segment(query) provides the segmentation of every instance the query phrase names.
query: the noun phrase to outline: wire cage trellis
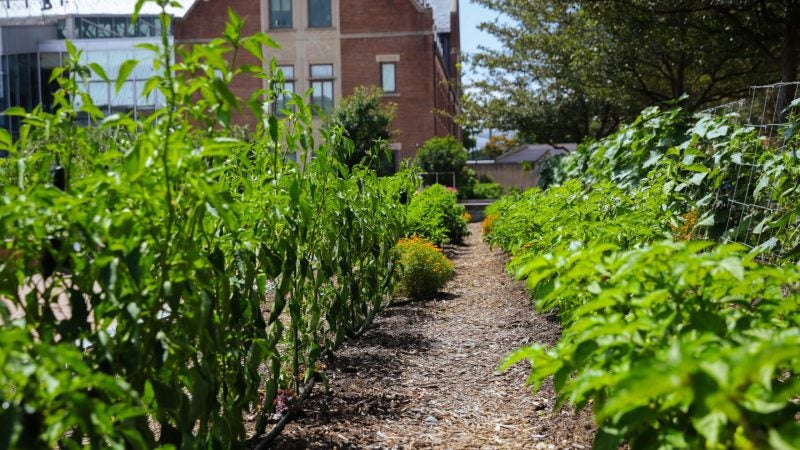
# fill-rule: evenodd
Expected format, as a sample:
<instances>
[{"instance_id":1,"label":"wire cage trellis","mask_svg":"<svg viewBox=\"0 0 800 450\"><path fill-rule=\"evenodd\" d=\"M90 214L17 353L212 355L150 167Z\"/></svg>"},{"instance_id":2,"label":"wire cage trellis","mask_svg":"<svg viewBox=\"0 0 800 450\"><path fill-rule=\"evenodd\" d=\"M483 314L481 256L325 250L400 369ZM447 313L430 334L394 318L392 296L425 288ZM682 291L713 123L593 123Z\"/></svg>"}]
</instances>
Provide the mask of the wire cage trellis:
<instances>
[{"instance_id":1,"label":"wire cage trellis","mask_svg":"<svg viewBox=\"0 0 800 450\"><path fill-rule=\"evenodd\" d=\"M786 213L776 201L775 186L768 183L768 177L764 176L765 166L758 160L747 160L734 158L716 195L716 200L713 204L715 220L724 225L724 231L719 238L725 242L736 242L749 248L761 250L760 259L766 262L774 262L786 256L789 250L778 236L785 236L789 227L797 227L796 223L786 223L775 227L775 219ZM784 82L750 87L750 97L705 110L702 114L714 117L724 117L732 123L755 129L765 151L780 153L791 152L792 158L797 158L795 146L789 143L792 122L787 107L800 97L800 82Z\"/></svg>"}]
</instances>

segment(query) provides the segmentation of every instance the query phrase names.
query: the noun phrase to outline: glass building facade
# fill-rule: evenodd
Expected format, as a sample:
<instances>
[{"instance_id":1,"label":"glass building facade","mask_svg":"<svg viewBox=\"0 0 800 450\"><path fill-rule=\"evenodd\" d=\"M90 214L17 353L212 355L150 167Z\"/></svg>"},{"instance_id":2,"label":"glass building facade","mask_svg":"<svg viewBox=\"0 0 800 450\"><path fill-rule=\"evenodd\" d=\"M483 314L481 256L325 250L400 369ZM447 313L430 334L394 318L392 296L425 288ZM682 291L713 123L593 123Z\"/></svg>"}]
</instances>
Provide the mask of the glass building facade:
<instances>
[{"instance_id":1,"label":"glass building facade","mask_svg":"<svg viewBox=\"0 0 800 450\"><path fill-rule=\"evenodd\" d=\"M148 16L139 17L136 22L132 22L128 16L93 16L89 17L78 17L74 18L74 39L99 39L122 38L140 38L145 37L155 38L160 37L162 26L161 22L158 17ZM62 31L62 37L66 38Z\"/></svg>"},{"instance_id":2,"label":"glass building facade","mask_svg":"<svg viewBox=\"0 0 800 450\"><path fill-rule=\"evenodd\" d=\"M38 60L38 54L4 55L0 56L0 110L4 110L13 106L23 107L27 110L31 110L41 102L40 92L41 88ZM0 115L0 126L11 131L15 136L18 131L20 123L20 118Z\"/></svg>"},{"instance_id":3,"label":"glass building facade","mask_svg":"<svg viewBox=\"0 0 800 450\"><path fill-rule=\"evenodd\" d=\"M6 54L0 55L0 112L16 105L29 111L41 104L46 111L52 107L54 93L58 88L58 83L49 81L54 69L62 65L67 57L65 40L70 34L73 43L82 53L80 63L84 66L95 63L103 68L110 81L105 81L94 73L81 81L83 90L88 93L94 104L106 114L120 113L147 114L163 105L163 97L157 89L146 96L144 92L146 81L155 74L154 60L157 56L152 51L136 48L136 44L145 43L160 45L161 22L155 17L140 17L138 23L131 23L129 16L115 17L78 17L61 19L49 26L55 27L58 39L39 42L37 53ZM138 64L117 92L116 86L117 75L123 63L128 60L137 60ZM15 136L19 133L20 119L0 114L0 127L7 129ZM83 100L79 97L74 99L76 109L80 107Z\"/></svg>"}]
</instances>

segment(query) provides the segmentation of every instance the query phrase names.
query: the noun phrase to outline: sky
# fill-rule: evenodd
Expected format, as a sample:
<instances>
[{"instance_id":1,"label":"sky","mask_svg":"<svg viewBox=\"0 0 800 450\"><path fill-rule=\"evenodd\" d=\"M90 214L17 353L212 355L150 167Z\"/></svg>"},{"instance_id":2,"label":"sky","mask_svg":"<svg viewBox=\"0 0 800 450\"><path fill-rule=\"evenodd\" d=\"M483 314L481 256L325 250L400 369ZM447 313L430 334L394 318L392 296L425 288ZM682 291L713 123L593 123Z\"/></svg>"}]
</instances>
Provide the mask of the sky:
<instances>
[{"instance_id":1,"label":"sky","mask_svg":"<svg viewBox=\"0 0 800 450\"><path fill-rule=\"evenodd\" d=\"M492 21L498 17L499 13L476 4L471 0L459 0L460 14L461 46L461 50L463 54L471 54L477 51L479 45L490 48L500 48L499 42L491 35L478 29L478 25L482 22L487 22ZM465 67L464 76L466 83L475 76L470 69Z\"/></svg>"},{"instance_id":2,"label":"sky","mask_svg":"<svg viewBox=\"0 0 800 450\"><path fill-rule=\"evenodd\" d=\"M492 21L498 17L498 13L473 3L472 0L459 0L460 14L461 48L462 54L471 54L477 51L479 45L490 48L500 48L500 44L493 36L478 29L478 25L482 22ZM466 84L480 76L473 68L466 66L463 68L462 79ZM489 134L489 130L482 130L476 137L479 149L488 141Z\"/></svg>"}]
</instances>

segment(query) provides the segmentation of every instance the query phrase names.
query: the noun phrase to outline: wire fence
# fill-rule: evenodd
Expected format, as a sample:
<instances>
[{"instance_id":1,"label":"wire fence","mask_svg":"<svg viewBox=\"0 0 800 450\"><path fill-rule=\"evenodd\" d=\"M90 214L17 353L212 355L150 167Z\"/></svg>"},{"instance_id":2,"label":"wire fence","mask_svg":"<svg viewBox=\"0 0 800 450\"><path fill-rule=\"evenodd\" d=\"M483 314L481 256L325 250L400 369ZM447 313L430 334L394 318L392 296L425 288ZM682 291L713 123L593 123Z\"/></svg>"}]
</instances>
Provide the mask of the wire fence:
<instances>
[{"instance_id":1,"label":"wire fence","mask_svg":"<svg viewBox=\"0 0 800 450\"><path fill-rule=\"evenodd\" d=\"M451 188L457 188L456 183L456 172L425 172L420 174L422 181L422 186L426 187L435 184L439 184Z\"/></svg>"},{"instance_id":2,"label":"wire fence","mask_svg":"<svg viewBox=\"0 0 800 450\"><path fill-rule=\"evenodd\" d=\"M764 175L765 167L757 161L748 161L734 158L722 184L716 195L714 220L720 225L724 222L724 230L719 238L725 242L735 242L753 249L758 247L762 250L761 259L767 262L775 261L786 255L787 250L777 237L786 235L787 227L798 225L786 223L780 226L774 226L774 219L784 213L775 202L776 196L775 188ZM791 125L786 107L800 96L800 81L750 87L750 97L708 109L702 113L716 117L725 117L733 123L756 129L766 152L791 152L796 158L795 147L786 145Z\"/></svg>"}]
</instances>

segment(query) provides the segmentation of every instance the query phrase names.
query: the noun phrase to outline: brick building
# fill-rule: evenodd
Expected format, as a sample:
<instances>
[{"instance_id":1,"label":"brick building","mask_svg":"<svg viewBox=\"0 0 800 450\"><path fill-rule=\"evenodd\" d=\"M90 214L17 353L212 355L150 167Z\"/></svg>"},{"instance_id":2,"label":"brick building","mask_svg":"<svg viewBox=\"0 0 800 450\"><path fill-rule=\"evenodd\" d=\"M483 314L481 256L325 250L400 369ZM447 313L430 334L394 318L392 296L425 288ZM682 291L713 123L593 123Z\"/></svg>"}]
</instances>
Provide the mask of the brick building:
<instances>
[{"instance_id":1,"label":"brick building","mask_svg":"<svg viewBox=\"0 0 800 450\"><path fill-rule=\"evenodd\" d=\"M451 135L461 138L461 130L452 118L459 112L460 91L457 64L459 56L458 0L198 0L174 26L175 43L192 44L220 35L227 17L225 11L228 6L247 21L246 32L265 31L280 44L282 48L270 52L284 72L288 89L302 93L313 87L311 102L330 112L342 97L352 94L357 85L376 85L384 90L384 101L398 104L393 128L398 133L392 144L397 160L413 157L418 147L431 137ZM260 86L260 79L240 80L232 89L243 99Z\"/></svg>"},{"instance_id":2,"label":"brick building","mask_svg":"<svg viewBox=\"0 0 800 450\"><path fill-rule=\"evenodd\" d=\"M264 30L282 46L278 50L268 50L283 70L289 89L301 94L313 88L311 101L325 111L331 111L342 97L352 94L357 86L374 85L382 88L384 101L398 104L393 128L398 133L392 144L397 161L414 156L419 146L432 137L450 135L461 138L461 130L452 119L459 111L460 87L456 67L459 56L458 0L178 0L177 7L169 9L174 18L170 39L180 46L202 43L222 35L227 19L227 9L231 8L245 20L245 35ZM141 62L117 93L114 80L104 80L93 74L84 87L98 108L106 113L125 112L144 114L162 106L164 101L158 94L143 95L144 84L153 73L152 54L135 46L143 43L160 45L159 9L154 3L146 3L137 24L130 21L136 0L1 0L0 5L0 111L18 105L29 110L41 103L46 109L51 101L54 87L47 83L52 70L64 62L67 38L83 53L83 63L99 63L112 78L125 60L135 58ZM232 87L235 94L246 99L254 91L263 87L263 79L241 77ZM19 127L19 118L0 115L0 126L15 134ZM251 55L240 52L238 62L242 64L259 64ZM245 116L238 119L244 122L253 119Z\"/></svg>"}]
</instances>

